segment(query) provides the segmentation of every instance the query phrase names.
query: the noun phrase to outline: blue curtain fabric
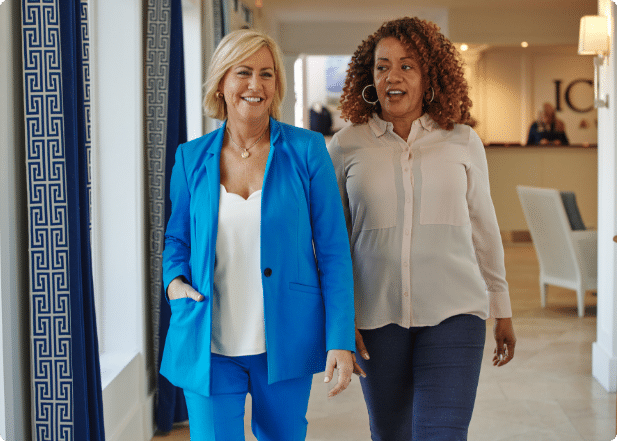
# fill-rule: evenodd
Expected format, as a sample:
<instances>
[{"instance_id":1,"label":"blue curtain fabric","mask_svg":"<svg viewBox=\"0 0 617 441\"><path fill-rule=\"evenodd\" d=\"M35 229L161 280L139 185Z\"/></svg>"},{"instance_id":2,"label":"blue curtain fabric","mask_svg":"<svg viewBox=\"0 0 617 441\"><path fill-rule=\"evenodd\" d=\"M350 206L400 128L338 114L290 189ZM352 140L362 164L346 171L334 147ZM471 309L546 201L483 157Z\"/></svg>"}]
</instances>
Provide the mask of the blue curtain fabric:
<instances>
[{"instance_id":1,"label":"blue curtain fabric","mask_svg":"<svg viewBox=\"0 0 617 441\"><path fill-rule=\"evenodd\" d=\"M164 231L171 213L171 204L169 196L169 183L177 146L187 141L182 19L181 0L148 0L147 49L146 57L147 111L147 129L151 241L150 246L151 284L155 358L157 370L157 396L156 415L157 429L162 432L170 431L174 422L186 421L188 417L183 391L169 383L166 378L158 373L171 314L169 306L165 299L162 283L162 252L164 245Z\"/></svg>"},{"instance_id":2,"label":"blue curtain fabric","mask_svg":"<svg viewBox=\"0 0 617 441\"><path fill-rule=\"evenodd\" d=\"M90 246L90 110L88 8L87 0L22 0L22 16L28 193L30 264L32 399L33 438L38 441L57 440L101 441L105 439L104 429L98 345L94 307Z\"/></svg>"}]
</instances>

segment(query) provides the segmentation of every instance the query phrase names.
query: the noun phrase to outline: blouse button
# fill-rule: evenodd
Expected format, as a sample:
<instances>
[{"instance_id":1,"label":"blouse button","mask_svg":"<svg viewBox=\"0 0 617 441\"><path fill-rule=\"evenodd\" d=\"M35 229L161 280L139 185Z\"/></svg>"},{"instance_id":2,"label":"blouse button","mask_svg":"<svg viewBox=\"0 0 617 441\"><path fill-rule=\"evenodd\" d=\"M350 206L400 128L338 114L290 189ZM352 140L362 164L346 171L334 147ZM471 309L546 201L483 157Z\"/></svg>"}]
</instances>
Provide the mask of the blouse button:
<instances>
[{"instance_id":1,"label":"blouse button","mask_svg":"<svg viewBox=\"0 0 617 441\"><path fill-rule=\"evenodd\" d=\"M264 271L264 275L267 277L270 277L272 273L272 270L270 268L266 268Z\"/></svg>"},{"instance_id":2,"label":"blouse button","mask_svg":"<svg viewBox=\"0 0 617 441\"><path fill-rule=\"evenodd\" d=\"M405 297L408 297L409 295L407 291L405 291L404 294Z\"/></svg>"}]
</instances>

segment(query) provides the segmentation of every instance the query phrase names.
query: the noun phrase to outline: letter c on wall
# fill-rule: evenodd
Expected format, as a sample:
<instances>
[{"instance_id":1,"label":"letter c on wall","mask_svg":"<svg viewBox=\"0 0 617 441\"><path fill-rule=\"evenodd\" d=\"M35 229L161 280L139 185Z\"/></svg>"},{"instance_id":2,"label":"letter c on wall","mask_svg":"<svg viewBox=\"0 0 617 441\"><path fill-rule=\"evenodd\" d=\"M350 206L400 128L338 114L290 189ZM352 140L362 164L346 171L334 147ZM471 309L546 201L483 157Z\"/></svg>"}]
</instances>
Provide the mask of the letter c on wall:
<instances>
[{"instance_id":1,"label":"letter c on wall","mask_svg":"<svg viewBox=\"0 0 617 441\"><path fill-rule=\"evenodd\" d=\"M567 104L573 111L581 113L585 113L594 109L593 104L587 108L579 108L574 105L571 101L571 97L570 95L572 90L577 84L582 83L586 83L591 87L593 93L593 81L588 79L577 79L570 83L567 88L565 94L565 99Z\"/></svg>"}]
</instances>

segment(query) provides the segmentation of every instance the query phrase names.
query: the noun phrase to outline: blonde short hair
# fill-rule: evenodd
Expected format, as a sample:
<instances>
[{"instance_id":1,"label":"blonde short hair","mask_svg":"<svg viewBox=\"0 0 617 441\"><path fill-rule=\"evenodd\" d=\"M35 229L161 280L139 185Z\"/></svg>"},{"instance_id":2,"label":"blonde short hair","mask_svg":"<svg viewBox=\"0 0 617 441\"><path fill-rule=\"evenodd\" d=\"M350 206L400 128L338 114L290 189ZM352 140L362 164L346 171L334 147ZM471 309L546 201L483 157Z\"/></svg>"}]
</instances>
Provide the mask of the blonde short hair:
<instances>
[{"instance_id":1,"label":"blonde short hair","mask_svg":"<svg viewBox=\"0 0 617 441\"><path fill-rule=\"evenodd\" d=\"M227 107L224 99L217 98L216 94L220 83L227 72L230 68L253 54L265 46L270 50L274 61L275 85L275 93L268 113L275 119L280 120L281 116L281 105L285 95L286 79L281 51L275 41L264 33L250 29L242 29L230 33L221 40L212 57L204 87L204 97L203 104L205 112L209 117L223 120L227 118Z\"/></svg>"}]
</instances>

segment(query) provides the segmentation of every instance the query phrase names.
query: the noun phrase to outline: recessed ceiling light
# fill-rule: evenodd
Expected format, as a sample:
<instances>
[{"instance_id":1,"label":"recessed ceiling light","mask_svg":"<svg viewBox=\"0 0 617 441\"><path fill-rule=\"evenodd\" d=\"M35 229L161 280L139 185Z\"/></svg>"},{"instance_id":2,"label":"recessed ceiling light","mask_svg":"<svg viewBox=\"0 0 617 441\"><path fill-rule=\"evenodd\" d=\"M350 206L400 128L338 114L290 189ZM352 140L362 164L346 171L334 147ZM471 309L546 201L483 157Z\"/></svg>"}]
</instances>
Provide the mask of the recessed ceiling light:
<instances>
[{"instance_id":1,"label":"recessed ceiling light","mask_svg":"<svg viewBox=\"0 0 617 441\"><path fill-rule=\"evenodd\" d=\"M523 48L527 48L529 46L528 42L524 41L522 43L521 41L521 45Z\"/></svg>"},{"instance_id":2,"label":"recessed ceiling light","mask_svg":"<svg viewBox=\"0 0 617 441\"><path fill-rule=\"evenodd\" d=\"M462 50L463 52L468 50L469 48L467 44L461 44L460 48L461 52Z\"/></svg>"}]
</instances>

